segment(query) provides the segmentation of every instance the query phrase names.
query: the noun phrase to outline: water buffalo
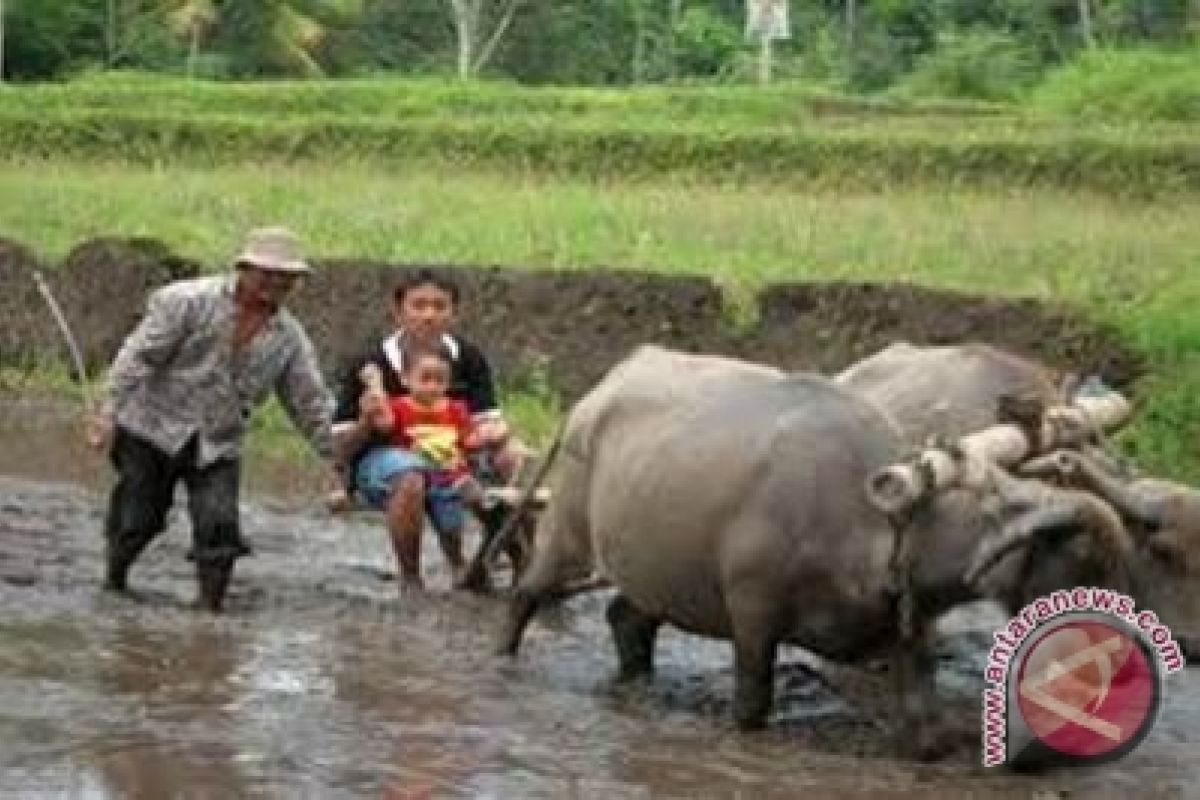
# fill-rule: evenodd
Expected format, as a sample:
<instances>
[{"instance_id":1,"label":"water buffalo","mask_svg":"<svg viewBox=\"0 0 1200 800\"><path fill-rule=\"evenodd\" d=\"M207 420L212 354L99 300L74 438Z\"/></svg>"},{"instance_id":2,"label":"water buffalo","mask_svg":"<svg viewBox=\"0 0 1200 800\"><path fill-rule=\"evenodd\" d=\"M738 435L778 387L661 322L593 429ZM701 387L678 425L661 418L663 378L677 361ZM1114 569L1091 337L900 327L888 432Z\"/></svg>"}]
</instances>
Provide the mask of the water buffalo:
<instances>
[{"instance_id":1,"label":"water buffalo","mask_svg":"<svg viewBox=\"0 0 1200 800\"><path fill-rule=\"evenodd\" d=\"M867 488L888 468L903 464L911 449L894 421L866 399L823 376L782 372L741 362L643 347L620 364L571 410L564 427L550 503L537 523L535 556L514 593L503 651L514 654L536 608L596 573L619 590L607 609L623 678L651 673L655 634L664 621L692 633L732 640L735 666L734 718L742 729L762 727L770 709L777 645L794 643L835 661L854 662L890 653L903 684L904 713L917 719L930 707L927 633L931 620L954 604L982 596L1000 598L1014 610L1048 588L1048 583L1125 586L1121 565L1132 547L1116 513L1091 493L1018 478L985 463L961 471L961 478L904 508L884 506ZM1038 533L1067 523L1090 535L1081 545ZM1004 549L1023 535L1040 550L1036 562ZM986 557L997 561L970 583L965 576ZM905 738L920 749L930 743L923 735Z\"/></svg>"},{"instance_id":2,"label":"water buffalo","mask_svg":"<svg viewBox=\"0 0 1200 800\"><path fill-rule=\"evenodd\" d=\"M867 398L895 421L908 441L918 446L935 437L956 438L1007 420L1006 415L1020 413L1014 406L1019 402L1034 409L1058 406L1068 401L1063 390L1064 376L1038 363L985 344L923 347L901 342L894 344L852 365L834 377L836 382Z\"/></svg>"},{"instance_id":3,"label":"water buffalo","mask_svg":"<svg viewBox=\"0 0 1200 800\"><path fill-rule=\"evenodd\" d=\"M1052 407L1070 402L1065 376L1039 363L987 345L920 346L900 342L854 364L835 377L836 381L872 402L899 424L910 444L917 446L938 435L956 437L1005 420L1016 399L1031 407ZM1129 566L1141 600L1173 630L1185 654L1200 655L1200 523L1200 491L1182 484L1145 476L1097 443L1084 442L1080 447L1033 459L1020 467L1019 473L1094 493L1109 503L1121 516L1139 551Z\"/></svg>"}]
</instances>

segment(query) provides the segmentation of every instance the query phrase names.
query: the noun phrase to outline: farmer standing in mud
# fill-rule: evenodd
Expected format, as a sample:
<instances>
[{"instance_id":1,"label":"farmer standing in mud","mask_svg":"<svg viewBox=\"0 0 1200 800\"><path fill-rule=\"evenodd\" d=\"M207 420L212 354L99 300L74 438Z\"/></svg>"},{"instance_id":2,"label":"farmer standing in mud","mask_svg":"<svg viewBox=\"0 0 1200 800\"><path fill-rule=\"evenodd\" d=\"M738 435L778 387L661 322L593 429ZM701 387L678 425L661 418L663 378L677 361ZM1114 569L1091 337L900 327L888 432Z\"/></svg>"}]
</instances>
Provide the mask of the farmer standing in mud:
<instances>
[{"instance_id":1,"label":"farmer standing in mud","mask_svg":"<svg viewBox=\"0 0 1200 800\"><path fill-rule=\"evenodd\" d=\"M323 380L312 344L299 322L281 305L300 277L312 271L302 259L296 237L284 228L265 228L250 232L230 274L175 282L152 292L144 318L123 344L111 368L105 406L89 421L88 438L93 448L108 449L118 476L106 517L107 561L105 588L126 592L128 571L152 539L163 530L178 481L186 485L194 540L189 558L195 560L200 604L214 612L220 611L236 559L250 552L240 532L238 509L240 447L253 410L274 390L293 421L323 458L332 458L332 397Z\"/></svg>"},{"instance_id":2,"label":"farmer standing in mud","mask_svg":"<svg viewBox=\"0 0 1200 800\"><path fill-rule=\"evenodd\" d=\"M464 403L472 416L473 438L486 463L475 462L474 473L492 469L491 481L508 482L517 461L507 424L498 406L491 370L485 355L475 344L452 332L460 299L459 287L445 275L421 268L400 282L393 290L391 307L395 330L363 357L349 373L341 387L336 416L339 445L348 463L347 483L365 499L386 512L389 533L400 573L401 588L422 588L420 553L427 497L427 466L419 455L399 447L374 433L362 406L368 397L362 378L363 367L374 364L382 378L383 390L390 396L405 395L409 390L402 377L414 352L438 347L451 363L449 396ZM461 552L449 541L438 539L455 575L464 574Z\"/></svg>"}]
</instances>

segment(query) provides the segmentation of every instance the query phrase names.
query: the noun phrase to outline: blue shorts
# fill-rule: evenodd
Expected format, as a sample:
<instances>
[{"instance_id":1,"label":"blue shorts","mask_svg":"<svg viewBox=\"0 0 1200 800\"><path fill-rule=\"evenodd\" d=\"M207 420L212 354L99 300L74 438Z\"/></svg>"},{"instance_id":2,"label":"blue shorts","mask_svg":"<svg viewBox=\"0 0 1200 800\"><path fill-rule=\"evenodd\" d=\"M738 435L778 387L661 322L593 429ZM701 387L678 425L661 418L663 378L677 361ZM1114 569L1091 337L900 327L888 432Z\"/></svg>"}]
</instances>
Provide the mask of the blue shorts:
<instances>
[{"instance_id":1,"label":"blue shorts","mask_svg":"<svg viewBox=\"0 0 1200 800\"><path fill-rule=\"evenodd\" d=\"M362 498L370 507L381 510L386 508L396 481L405 473L416 472L422 475L426 483L425 504L430 520L439 533L452 533L461 530L464 523L464 508L460 492L453 487L430 485L430 477L440 471L421 455L399 447L376 447L369 450L360 460L355 475L355 487Z\"/></svg>"},{"instance_id":2,"label":"blue shorts","mask_svg":"<svg viewBox=\"0 0 1200 800\"><path fill-rule=\"evenodd\" d=\"M448 486L427 486L425 498L426 511L435 530L441 535L458 533L462 530L465 520L465 507L458 489Z\"/></svg>"}]
</instances>

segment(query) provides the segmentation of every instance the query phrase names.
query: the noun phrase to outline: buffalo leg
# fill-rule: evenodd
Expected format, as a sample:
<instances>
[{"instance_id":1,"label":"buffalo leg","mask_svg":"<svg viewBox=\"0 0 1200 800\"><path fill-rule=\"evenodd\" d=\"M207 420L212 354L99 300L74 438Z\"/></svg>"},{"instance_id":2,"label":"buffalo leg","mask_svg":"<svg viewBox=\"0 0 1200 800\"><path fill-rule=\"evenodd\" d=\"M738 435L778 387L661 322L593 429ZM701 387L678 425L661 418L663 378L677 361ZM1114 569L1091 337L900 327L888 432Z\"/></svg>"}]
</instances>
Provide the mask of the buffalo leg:
<instances>
[{"instance_id":1,"label":"buffalo leg","mask_svg":"<svg viewBox=\"0 0 1200 800\"><path fill-rule=\"evenodd\" d=\"M660 625L660 620L650 617L638 609L624 596L618 594L608 605L606 616L612 631L619 659L619 671L618 680L624 681L652 674L655 639Z\"/></svg>"},{"instance_id":2,"label":"buffalo leg","mask_svg":"<svg viewBox=\"0 0 1200 800\"><path fill-rule=\"evenodd\" d=\"M535 550L533 558L513 591L505 634L498 650L501 654L516 655L527 626L539 608L573 594L569 589L573 581L589 578L594 569L590 531L580 511L585 505L582 498L571 496L582 491L581 487L575 486L559 505L549 509L538 521L539 546ZM545 545L541 546L544 525Z\"/></svg>"},{"instance_id":3,"label":"buffalo leg","mask_svg":"<svg viewBox=\"0 0 1200 800\"><path fill-rule=\"evenodd\" d=\"M561 581L554 564L543 563L539 565L540 569L527 575L514 589L509 606L508 618L504 638L498 650L500 654L512 656L516 655L526 628L539 608L554 600L557 589L561 589Z\"/></svg>"},{"instance_id":4,"label":"buffalo leg","mask_svg":"<svg viewBox=\"0 0 1200 800\"><path fill-rule=\"evenodd\" d=\"M516 656L525 630L539 607L544 601L545 594L531 592L519 587L514 593L509 605L508 618L504 638L498 650L501 655Z\"/></svg>"},{"instance_id":5,"label":"buffalo leg","mask_svg":"<svg viewBox=\"0 0 1200 800\"><path fill-rule=\"evenodd\" d=\"M737 727L744 731L759 730L765 727L772 703L774 671L777 647L776 639L758 626L735 627L734 635L735 679L733 712Z\"/></svg>"},{"instance_id":6,"label":"buffalo leg","mask_svg":"<svg viewBox=\"0 0 1200 800\"><path fill-rule=\"evenodd\" d=\"M937 757L947 740L938 715L934 684L936 663L930 651L923 642L904 645L897 650L892 660L899 706L900 725L897 730L897 744L900 752L920 760L931 760Z\"/></svg>"},{"instance_id":7,"label":"buffalo leg","mask_svg":"<svg viewBox=\"0 0 1200 800\"><path fill-rule=\"evenodd\" d=\"M552 604L559 603L581 594L611 587L611 581L601 576L590 577L566 582L558 582L546 587L537 588L523 586L514 591L513 598L510 604L508 626L505 638L497 653L505 655L515 655L526 627L538 610Z\"/></svg>"}]
</instances>

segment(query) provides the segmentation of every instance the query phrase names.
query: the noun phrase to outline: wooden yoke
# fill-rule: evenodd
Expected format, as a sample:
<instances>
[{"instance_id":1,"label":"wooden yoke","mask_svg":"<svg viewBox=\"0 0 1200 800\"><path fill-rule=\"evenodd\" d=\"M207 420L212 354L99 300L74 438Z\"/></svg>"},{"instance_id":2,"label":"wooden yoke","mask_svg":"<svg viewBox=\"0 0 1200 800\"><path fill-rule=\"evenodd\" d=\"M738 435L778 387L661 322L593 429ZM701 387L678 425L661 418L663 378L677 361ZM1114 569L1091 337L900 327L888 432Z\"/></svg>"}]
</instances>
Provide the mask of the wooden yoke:
<instances>
[{"instance_id":1,"label":"wooden yoke","mask_svg":"<svg viewBox=\"0 0 1200 800\"><path fill-rule=\"evenodd\" d=\"M878 470L868 478L866 489L869 498L876 507L890 515L902 512L936 491L955 485L980 486L992 467L1012 468L1032 456L1064 447L1080 447L1097 433L1119 427L1131 414L1131 404L1120 393L1107 391L1076 396L1070 405L1049 408L1043 413L1039 441L1033 443L1026 431L1016 424L996 425L963 437L948 447L927 448L907 463L894 465Z\"/></svg>"}]
</instances>

